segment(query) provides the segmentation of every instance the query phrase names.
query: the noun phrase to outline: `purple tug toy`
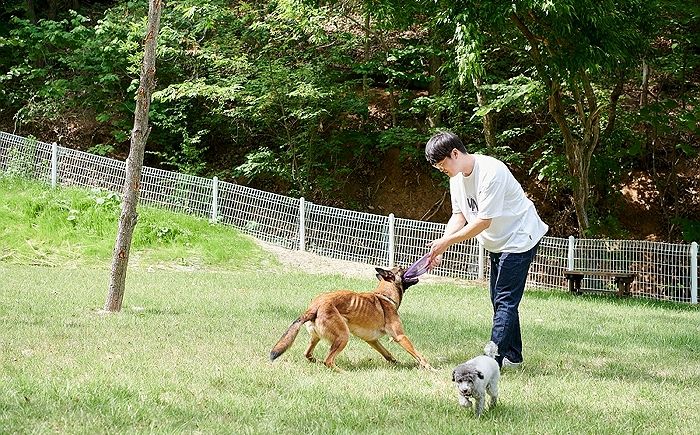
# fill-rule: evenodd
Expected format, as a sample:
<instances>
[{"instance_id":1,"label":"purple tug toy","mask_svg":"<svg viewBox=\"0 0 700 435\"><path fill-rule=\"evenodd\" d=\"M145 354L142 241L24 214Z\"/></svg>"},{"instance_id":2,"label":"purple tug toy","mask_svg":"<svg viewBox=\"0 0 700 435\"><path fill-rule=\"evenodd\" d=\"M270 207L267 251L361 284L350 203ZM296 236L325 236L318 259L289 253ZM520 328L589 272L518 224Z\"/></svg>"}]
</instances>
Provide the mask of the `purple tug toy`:
<instances>
[{"instance_id":1,"label":"purple tug toy","mask_svg":"<svg viewBox=\"0 0 700 435\"><path fill-rule=\"evenodd\" d=\"M429 265L430 251L422 257L407 268L402 277L403 281L418 281L417 278L425 273L429 270Z\"/></svg>"}]
</instances>

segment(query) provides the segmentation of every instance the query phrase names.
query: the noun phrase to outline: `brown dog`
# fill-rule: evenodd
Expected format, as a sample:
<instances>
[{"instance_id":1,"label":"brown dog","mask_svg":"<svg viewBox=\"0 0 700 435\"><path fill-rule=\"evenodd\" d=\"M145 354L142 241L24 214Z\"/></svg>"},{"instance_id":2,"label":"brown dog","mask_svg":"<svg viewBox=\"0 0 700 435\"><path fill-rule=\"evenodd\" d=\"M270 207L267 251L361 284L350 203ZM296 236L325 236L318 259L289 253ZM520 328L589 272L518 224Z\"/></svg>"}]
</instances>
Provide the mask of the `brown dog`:
<instances>
[{"instance_id":1,"label":"brown dog","mask_svg":"<svg viewBox=\"0 0 700 435\"><path fill-rule=\"evenodd\" d=\"M335 364L335 358L344 348L348 342L350 333L364 340L388 361L397 362L379 340L383 335L387 334L413 356L422 368L431 368L427 360L417 352L404 332L403 326L398 314L398 309L405 290L418 282L417 278L403 280L404 269L395 267L391 271L377 268L377 277L380 281L376 289L372 292L359 293L350 291L337 291L320 295L313 299L308 309L293 322L270 352L270 360L273 361L288 349L295 339L302 324L306 324L311 337L310 343L305 352L306 358L314 363L313 350L322 337L331 343L330 350L324 362L327 367L339 370Z\"/></svg>"}]
</instances>

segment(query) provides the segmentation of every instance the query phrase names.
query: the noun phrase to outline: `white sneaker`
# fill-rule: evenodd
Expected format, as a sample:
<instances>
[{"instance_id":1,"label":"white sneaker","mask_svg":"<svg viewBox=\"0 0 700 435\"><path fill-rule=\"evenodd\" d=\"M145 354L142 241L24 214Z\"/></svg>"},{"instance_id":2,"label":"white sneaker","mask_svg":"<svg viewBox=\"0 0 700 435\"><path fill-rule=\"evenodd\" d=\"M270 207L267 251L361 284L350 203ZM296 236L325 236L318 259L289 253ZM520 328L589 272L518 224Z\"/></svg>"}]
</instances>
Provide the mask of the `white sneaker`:
<instances>
[{"instance_id":1,"label":"white sneaker","mask_svg":"<svg viewBox=\"0 0 700 435\"><path fill-rule=\"evenodd\" d=\"M510 361L507 357L504 357L502 361L502 368L518 368L522 366L523 362L514 362Z\"/></svg>"}]
</instances>

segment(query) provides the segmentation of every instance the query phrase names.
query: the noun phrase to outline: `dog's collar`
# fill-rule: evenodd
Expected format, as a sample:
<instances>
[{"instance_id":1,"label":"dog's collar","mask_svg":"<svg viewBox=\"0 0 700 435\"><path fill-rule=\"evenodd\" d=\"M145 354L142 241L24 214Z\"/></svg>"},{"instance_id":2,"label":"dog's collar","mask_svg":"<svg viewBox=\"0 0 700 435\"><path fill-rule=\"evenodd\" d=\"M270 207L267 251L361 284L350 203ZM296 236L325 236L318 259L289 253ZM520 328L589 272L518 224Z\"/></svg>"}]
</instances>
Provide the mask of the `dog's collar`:
<instances>
[{"instance_id":1,"label":"dog's collar","mask_svg":"<svg viewBox=\"0 0 700 435\"><path fill-rule=\"evenodd\" d=\"M382 294L377 294L377 296L388 301L389 302L396 308L398 308L398 305L394 300L387 296Z\"/></svg>"}]
</instances>

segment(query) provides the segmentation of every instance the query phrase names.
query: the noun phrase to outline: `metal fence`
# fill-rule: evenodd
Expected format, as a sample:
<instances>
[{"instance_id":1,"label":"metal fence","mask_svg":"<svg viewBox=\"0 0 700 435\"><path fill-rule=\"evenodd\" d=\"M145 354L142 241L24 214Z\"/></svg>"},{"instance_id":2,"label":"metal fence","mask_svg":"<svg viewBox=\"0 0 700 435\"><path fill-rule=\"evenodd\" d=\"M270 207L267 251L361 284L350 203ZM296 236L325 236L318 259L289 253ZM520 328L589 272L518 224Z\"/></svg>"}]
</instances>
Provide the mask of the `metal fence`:
<instances>
[{"instance_id":1,"label":"metal fence","mask_svg":"<svg viewBox=\"0 0 700 435\"><path fill-rule=\"evenodd\" d=\"M292 250L304 250L328 257L376 265L409 264L427 252L426 242L442 235L444 228L442 224L357 212L319 205L304 201L227 182L143 167L140 199L143 203L215 220L262 240ZM562 272L574 269L613 272L637 272L637 277L631 287L631 293L637 297L697 304L698 272L698 244L676 244L639 241L544 237L530 271L527 286L552 289L568 287ZM97 187L116 192L123 191L126 167L124 162L0 132L0 172L44 181L52 185ZM483 279L489 274L487 256L475 240L453 246L445 255L442 264L430 273L437 275L470 279ZM603 291L616 289L611 278L590 276L583 280L583 291Z\"/></svg>"}]
</instances>

